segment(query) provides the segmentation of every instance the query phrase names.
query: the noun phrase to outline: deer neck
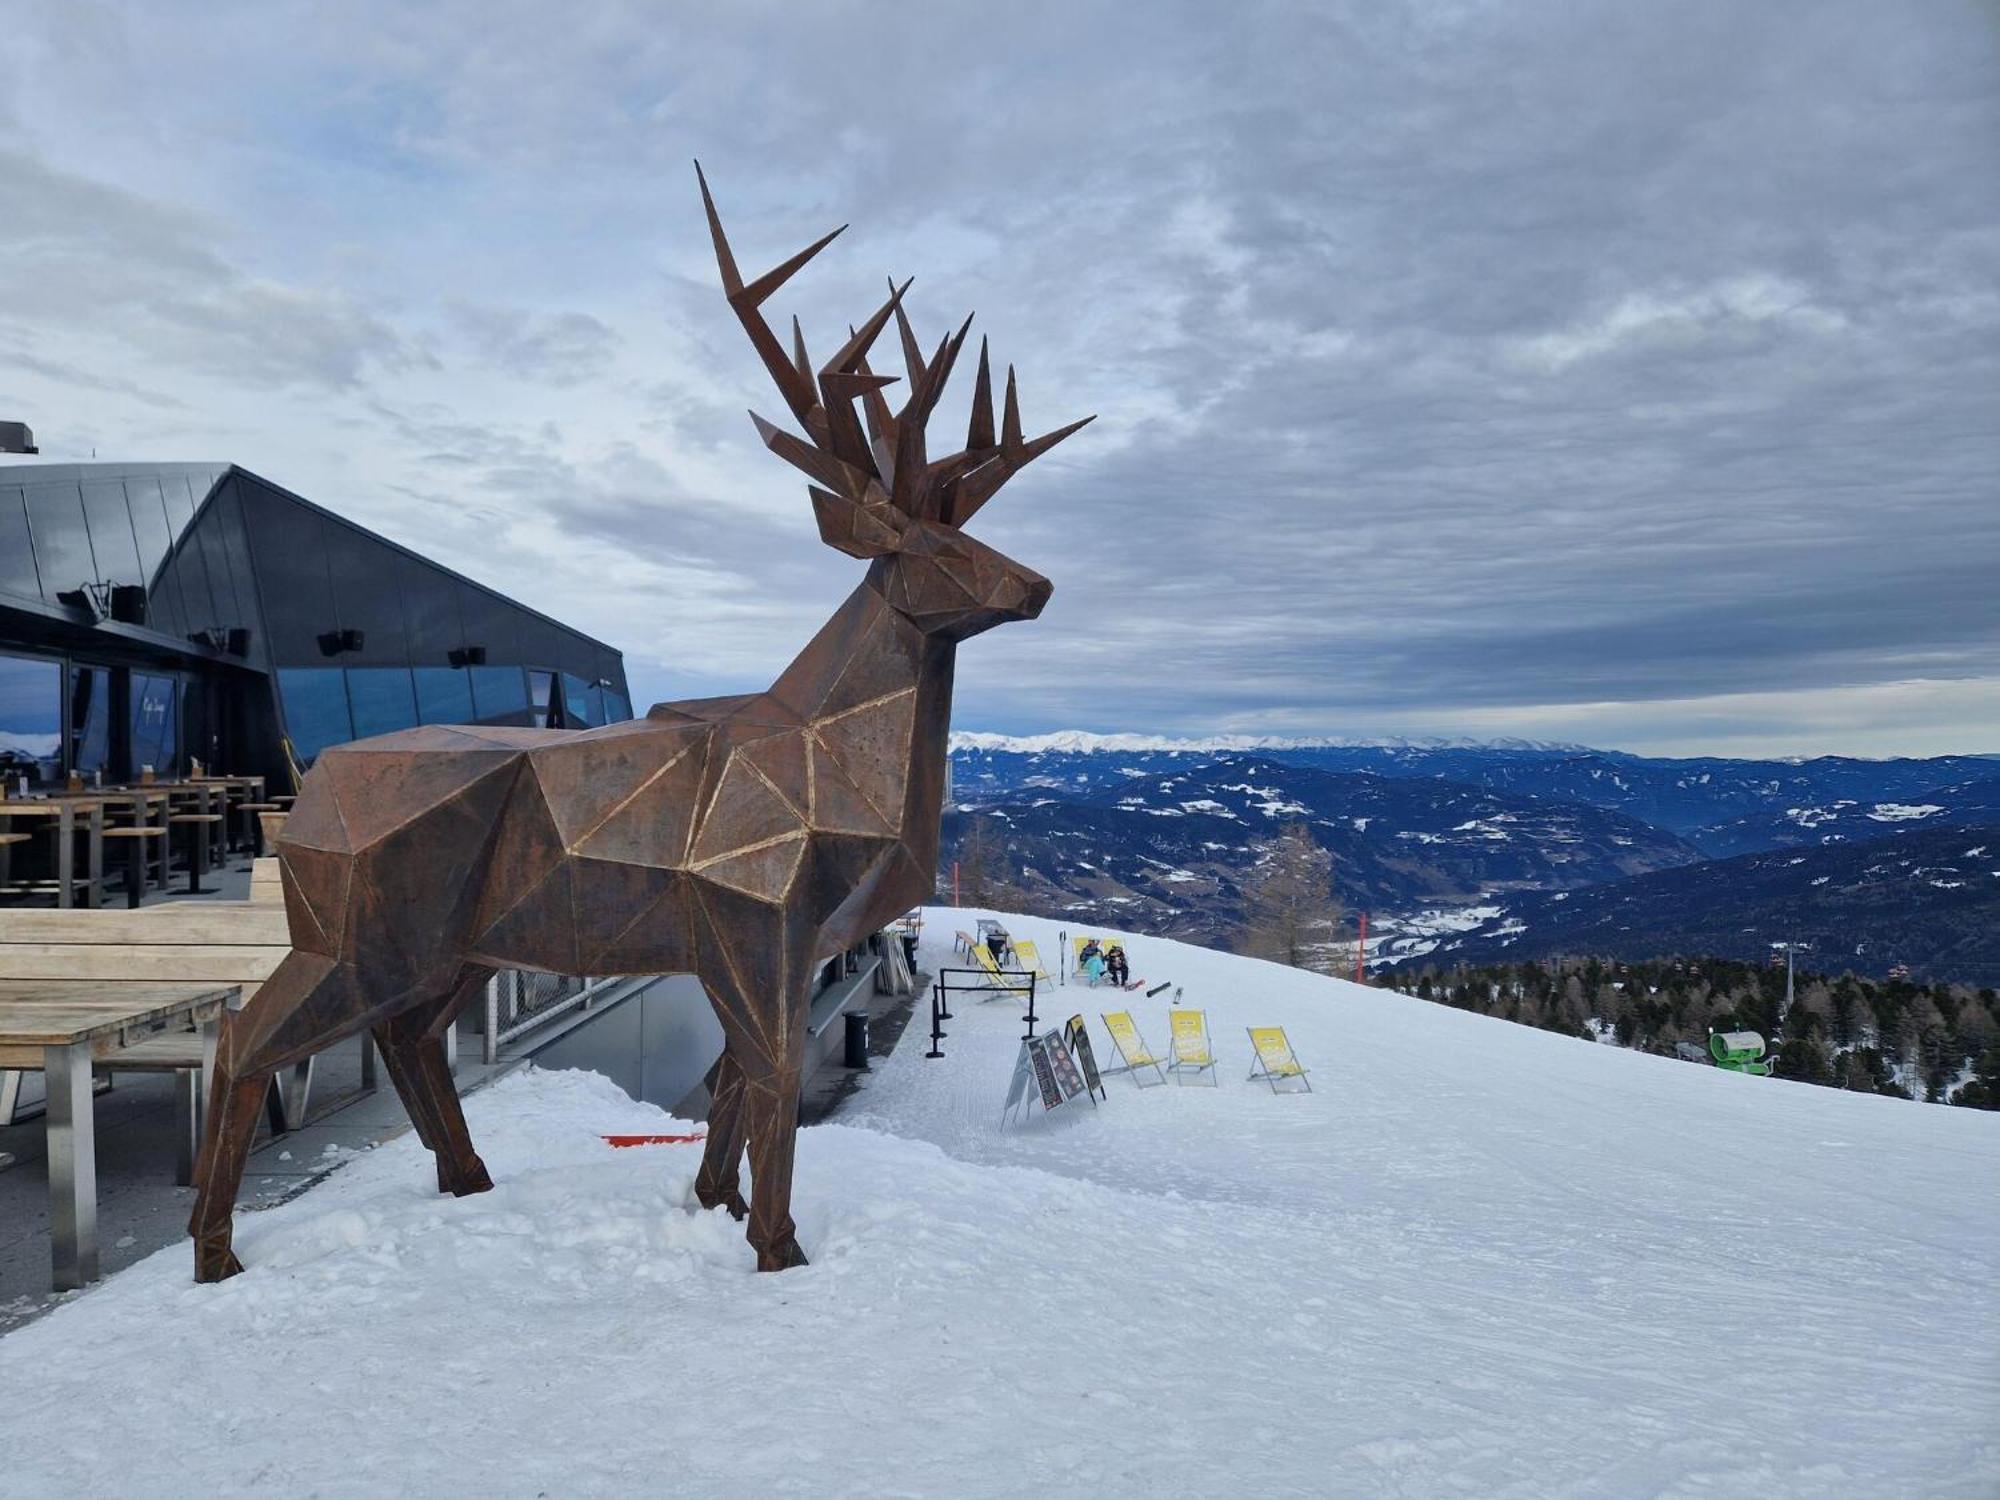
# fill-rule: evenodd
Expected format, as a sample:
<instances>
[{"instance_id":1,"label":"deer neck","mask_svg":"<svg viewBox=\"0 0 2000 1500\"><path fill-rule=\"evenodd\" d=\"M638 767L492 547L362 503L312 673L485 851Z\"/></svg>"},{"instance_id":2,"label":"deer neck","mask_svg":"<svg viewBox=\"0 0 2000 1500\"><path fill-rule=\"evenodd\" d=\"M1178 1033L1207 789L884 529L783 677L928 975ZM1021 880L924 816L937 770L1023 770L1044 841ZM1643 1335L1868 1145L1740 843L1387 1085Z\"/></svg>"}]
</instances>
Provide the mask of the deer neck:
<instances>
[{"instance_id":1,"label":"deer neck","mask_svg":"<svg viewBox=\"0 0 2000 1500\"><path fill-rule=\"evenodd\" d=\"M825 720L898 692L914 689L915 698L903 791L903 830L927 869L934 865L948 751L956 641L923 634L886 601L884 570L877 569L844 601L772 686L771 695L810 720Z\"/></svg>"}]
</instances>

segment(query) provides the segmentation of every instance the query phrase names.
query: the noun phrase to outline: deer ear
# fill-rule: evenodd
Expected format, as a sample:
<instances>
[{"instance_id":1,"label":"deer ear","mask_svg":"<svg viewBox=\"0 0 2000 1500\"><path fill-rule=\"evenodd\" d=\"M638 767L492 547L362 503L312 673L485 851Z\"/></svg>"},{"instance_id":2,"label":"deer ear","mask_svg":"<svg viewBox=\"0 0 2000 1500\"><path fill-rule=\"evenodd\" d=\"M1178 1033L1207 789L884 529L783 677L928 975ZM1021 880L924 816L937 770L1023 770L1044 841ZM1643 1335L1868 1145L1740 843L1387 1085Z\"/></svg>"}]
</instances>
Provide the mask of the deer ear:
<instances>
[{"instance_id":1,"label":"deer ear","mask_svg":"<svg viewBox=\"0 0 2000 1500\"><path fill-rule=\"evenodd\" d=\"M861 503L811 485L809 489L822 541L847 554L864 560L889 555L901 549L907 518L889 501L878 485L869 485L869 498Z\"/></svg>"}]
</instances>

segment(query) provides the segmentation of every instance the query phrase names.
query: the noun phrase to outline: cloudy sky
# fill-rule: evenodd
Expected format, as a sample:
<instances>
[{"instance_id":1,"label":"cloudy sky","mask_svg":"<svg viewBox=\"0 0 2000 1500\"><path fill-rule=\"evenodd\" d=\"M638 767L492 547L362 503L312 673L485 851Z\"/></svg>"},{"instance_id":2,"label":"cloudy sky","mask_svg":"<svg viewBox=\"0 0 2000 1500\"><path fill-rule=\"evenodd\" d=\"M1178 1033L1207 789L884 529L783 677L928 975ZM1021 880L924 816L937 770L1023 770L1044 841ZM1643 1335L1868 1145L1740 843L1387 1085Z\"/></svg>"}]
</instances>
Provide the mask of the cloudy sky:
<instances>
[{"instance_id":1,"label":"cloudy sky","mask_svg":"<svg viewBox=\"0 0 2000 1500\"><path fill-rule=\"evenodd\" d=\"M855 582L860 566L817 544L802 482L758 445L744 410L784 411L719 296L689 162L703 159L746 269L766 267L842 221L854 227L777 300L823 358L898 273L929 341L968 312L1019 372L1031 430L1097 411L1100 421L1015 481L973 529L1057 582L1043 619L981 637L960 658L961 729L1530 736L1671 753L2000 751L2000 9L1956 0L1577 4L590 4L212 4L198 26L177 6L0 3L0 414L32 423L49 458L232 459L623 647L639 701L761 686ZM963 422L963 389L934 419L941 440Z\"/></svg>"}]
</instances>

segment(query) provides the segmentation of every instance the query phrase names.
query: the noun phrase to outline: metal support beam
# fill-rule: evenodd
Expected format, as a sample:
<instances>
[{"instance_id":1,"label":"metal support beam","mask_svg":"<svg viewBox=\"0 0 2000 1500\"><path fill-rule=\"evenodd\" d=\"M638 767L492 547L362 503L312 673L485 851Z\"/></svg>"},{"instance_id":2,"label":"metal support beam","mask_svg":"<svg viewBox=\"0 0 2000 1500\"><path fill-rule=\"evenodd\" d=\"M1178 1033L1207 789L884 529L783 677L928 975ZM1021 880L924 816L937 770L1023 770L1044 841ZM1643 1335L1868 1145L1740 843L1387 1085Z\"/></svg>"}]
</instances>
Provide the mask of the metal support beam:
<instances>
[{"instance_id":1,"label":"metal support beam","mask_svg":"<svg viewBox=\"0 0 2000 1500\"><path fill-rule=\"evenodd\" d=\"M44 1067L48 1100L46 1133L51 1202L51 1233L54 1288L59 1291L78 1289L99 1278L99 1260L97 1239L93 1077L89 1044L45 1048Z\"/></svg>"}]
</instances>

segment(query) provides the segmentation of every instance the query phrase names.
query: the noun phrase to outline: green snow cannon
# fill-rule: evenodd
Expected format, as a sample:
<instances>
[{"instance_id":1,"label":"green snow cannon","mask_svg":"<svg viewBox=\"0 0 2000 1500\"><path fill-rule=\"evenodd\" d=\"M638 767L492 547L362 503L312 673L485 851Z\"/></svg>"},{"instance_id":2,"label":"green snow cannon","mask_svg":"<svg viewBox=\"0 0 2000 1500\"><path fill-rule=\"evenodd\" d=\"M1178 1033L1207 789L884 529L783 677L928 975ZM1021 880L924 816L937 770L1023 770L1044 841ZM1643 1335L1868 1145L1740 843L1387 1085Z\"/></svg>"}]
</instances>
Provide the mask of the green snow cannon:
<instances>
[{"instance_id":1,"label":"green snow cannon","mask_svg":"<svg viewBox=\"0 0 2000 1500\"><path fill-rule=\"evenodd\" d=\"M1709 1048L1716 1065L1725 1069L1757 1076L1769 1076L1772 1070L1770 1062L1761 1060L1765 1049L1763 1036L1753 1031L1710 1032Z\"/></svg>"}]
</instances>

